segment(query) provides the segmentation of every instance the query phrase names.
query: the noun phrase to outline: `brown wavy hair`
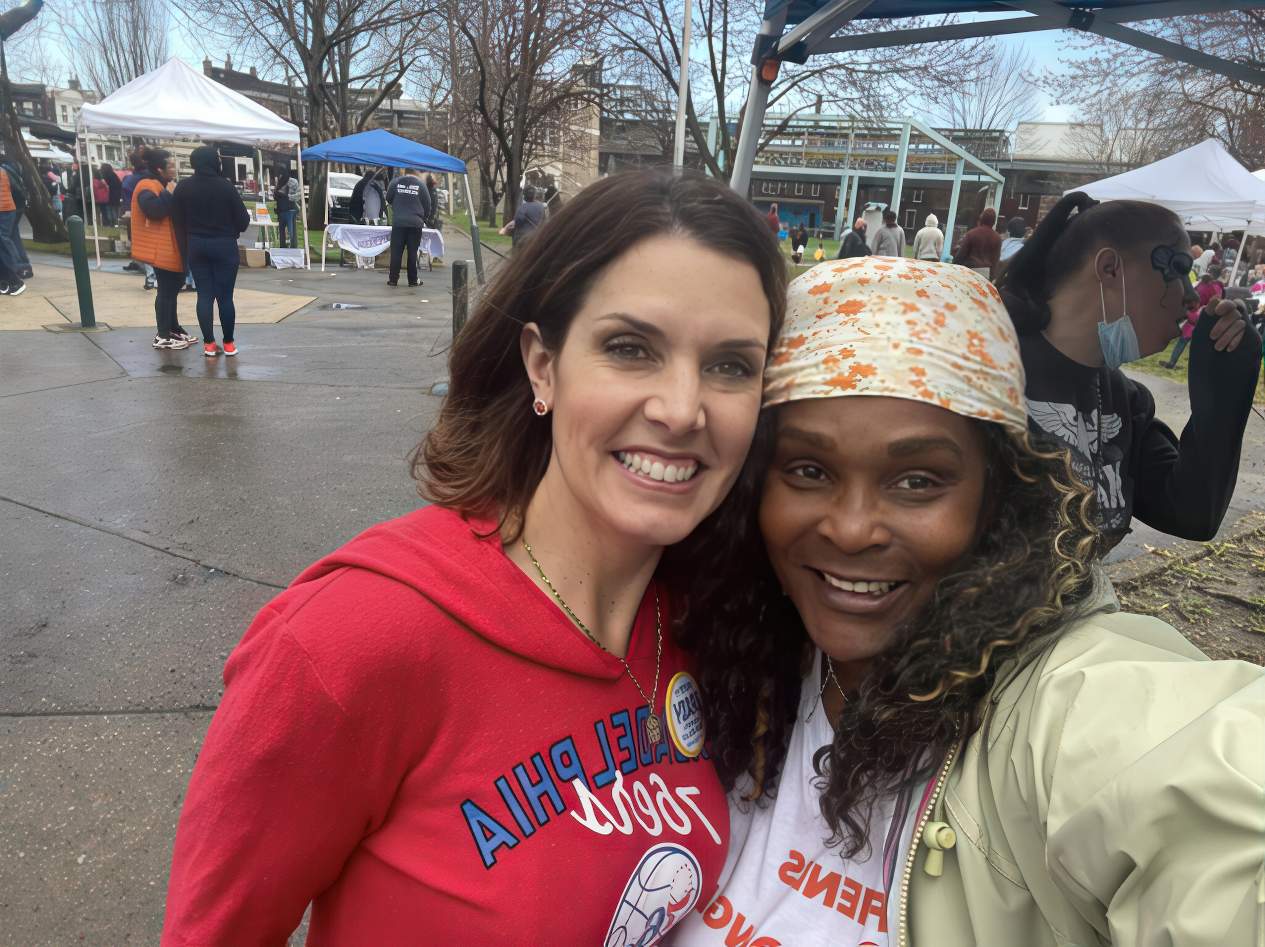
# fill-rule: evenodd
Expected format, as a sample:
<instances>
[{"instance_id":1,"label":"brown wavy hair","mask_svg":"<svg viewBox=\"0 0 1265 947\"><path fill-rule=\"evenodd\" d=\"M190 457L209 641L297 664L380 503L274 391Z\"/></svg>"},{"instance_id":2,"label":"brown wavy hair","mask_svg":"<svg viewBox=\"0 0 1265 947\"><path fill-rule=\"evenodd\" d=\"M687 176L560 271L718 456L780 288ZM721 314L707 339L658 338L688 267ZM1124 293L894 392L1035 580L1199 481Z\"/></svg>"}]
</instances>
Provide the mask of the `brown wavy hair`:
<instances>
[{"instance_id":1,"label":"brown wavy hair","mask_svg":"<svg viewBox=\"0 0 1265 947\"><path fill-rule=\"evenodd\" d=\"M710 250L750 264L758 273L770 312L769 346L779 334L785 310L787 270L778 245L764 220L750 203L723 184L695 173L679 174L654 170L619 174L589 185L532 235L505 263L479 300L473 316L455 341L449 358L450 389L436 423L413 454L412 470L423 498L466 514L496 518L508 542L516 539L522 513L545 472L552 450L552 420L531 413L532 391L519 351L522 325L536 322L548 348L558 352L593 280L600 271L639 242L665 233L693 237ZM729 507L753 504L752 495L728 501Z\"/></svg>"},{"instance_id":2,"label":"brown wavy hair","mask_svg":"<svg viewBox=\"0 0 1265 947\"><path fill-rule=\"evenodd\" d=\"M814 757L822 813L847 857L866 849L869 817L877 798L924 780L957 740L976 729L980 705L1006 660L1035 652L1092 607L1093 571L1100 540L1094 521L1094 493L1074 475L1067 451L1045 452L1029 439L988 422L977 422L984 430L988 466L985 521L975 545L938 584L925 610L897 631L889 648L873 660L863 686L845 702L832 744L821 748ZM698 655L713 758L727 790L749 779L747 798L759 804L775 795L799 707L802 677L813 646L792 601L781 593L752 516L725 524L729 545L712 565L698 566L689 606L677 630L682 643ZM761 450L769 451L772 412L766 412Z\"/></svg>"}]
</instances>

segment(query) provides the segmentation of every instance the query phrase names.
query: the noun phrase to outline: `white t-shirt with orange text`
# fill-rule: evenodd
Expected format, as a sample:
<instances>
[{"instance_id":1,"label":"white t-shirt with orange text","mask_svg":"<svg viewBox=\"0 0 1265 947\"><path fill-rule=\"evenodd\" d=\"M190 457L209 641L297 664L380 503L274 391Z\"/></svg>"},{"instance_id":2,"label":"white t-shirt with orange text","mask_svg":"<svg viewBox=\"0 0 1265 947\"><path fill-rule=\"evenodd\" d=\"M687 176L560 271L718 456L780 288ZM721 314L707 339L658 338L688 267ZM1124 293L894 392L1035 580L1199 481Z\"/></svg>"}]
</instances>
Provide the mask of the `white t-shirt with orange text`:
<instances>
[{"instance_id":1,"label":"white t-shirt with orange text","mask_svg":"<svg viewBox=\"0 0 1265 947\"><path fill-rule=\"evenodd\" d=\"M906 790L875 805L868 835L870 846L853 858L843 859L839 845L828 845L831 832L821 812L813 756L818 749L833 742L834 733L820 702L822 657L819 651L802 685L800 705L775 799L761 807L742 799L750 784L739 784L730 795L730 845L717 896L682 920L668 941L676 947L714 947L737 944L752 947L828 944L838 947L888 947L897 912L892 902L899 896L900 877L923 787Z\"/></svg>"}]
</instances>

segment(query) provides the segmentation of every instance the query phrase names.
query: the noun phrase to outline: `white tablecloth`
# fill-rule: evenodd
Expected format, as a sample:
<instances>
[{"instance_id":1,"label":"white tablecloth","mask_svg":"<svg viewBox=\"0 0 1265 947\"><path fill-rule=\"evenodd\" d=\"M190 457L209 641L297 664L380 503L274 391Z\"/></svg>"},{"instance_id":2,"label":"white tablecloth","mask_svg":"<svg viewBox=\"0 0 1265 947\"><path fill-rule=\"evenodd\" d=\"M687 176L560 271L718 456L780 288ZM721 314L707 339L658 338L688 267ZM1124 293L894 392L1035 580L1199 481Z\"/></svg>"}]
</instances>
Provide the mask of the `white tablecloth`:
<instances>
[{"instance_id":1,"label":"white tablecloth","mask_svg":"<svg viewBox=\"0 0 1265 947\"><path fill-rule=\"evenodd\" d=\"M371 258L389 250L391 228L386 226L343 224L329 224L326 229L326 234L343 249L357 256ZM421 250L434 257L443 257L444 248L441 231L423 228L422 233Z\"/></svg>"},{"instance_id":2,"label":"white tablecloth","mask_svg":"<svg viewBox=\"0 0 1265 947\"><path fill-rule=\"evenodd\" d=\"M274 247L269 250L270 259L274 268L303 268L305 264L304 251L300 248L286 248Z\"/></svg>"}]
</instances>

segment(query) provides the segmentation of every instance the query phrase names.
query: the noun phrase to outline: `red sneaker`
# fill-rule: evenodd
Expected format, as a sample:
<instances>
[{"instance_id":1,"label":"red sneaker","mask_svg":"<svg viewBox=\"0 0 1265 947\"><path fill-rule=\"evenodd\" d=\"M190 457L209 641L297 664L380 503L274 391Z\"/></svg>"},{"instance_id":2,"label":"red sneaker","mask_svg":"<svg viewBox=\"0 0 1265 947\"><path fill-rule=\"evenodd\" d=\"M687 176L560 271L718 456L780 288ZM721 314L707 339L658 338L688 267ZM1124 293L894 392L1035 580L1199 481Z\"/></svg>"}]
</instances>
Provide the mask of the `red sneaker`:
<instances>
[{"instance_id":1,"label":"red sneaker","mask_svg":"<svg viewBox=\"0 0 1265 947\"><path fill-rule=\"evenodd\" d=\"M210 358L217 357L219 353L217 346L214 342L204 343L203 350L204 356Z\"/></svg>"},{"instance_id":2,"label":"red sneaker","mask_svg":"<svg viewBox=\"0 0 1265 947\"><path fill-rule=\"evenodd\" d=\"M223 343L223 354L226 356L235 356L238 354L235 342L227 341Z\"/></svg>"}]
</instances>

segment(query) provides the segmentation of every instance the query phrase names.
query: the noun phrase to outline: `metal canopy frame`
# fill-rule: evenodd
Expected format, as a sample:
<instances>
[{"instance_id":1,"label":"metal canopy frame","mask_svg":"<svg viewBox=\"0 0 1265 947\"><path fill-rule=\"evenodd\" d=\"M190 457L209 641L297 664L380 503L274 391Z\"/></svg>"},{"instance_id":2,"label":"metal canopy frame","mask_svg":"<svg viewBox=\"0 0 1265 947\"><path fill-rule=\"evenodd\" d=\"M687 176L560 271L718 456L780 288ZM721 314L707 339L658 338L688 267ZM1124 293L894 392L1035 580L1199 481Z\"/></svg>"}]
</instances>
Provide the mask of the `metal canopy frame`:
<instances>
[{"instance_id":1,"label":"metal canopy frame","mask_svg":"<svg viewBox=\"0 0 1265 947\"><path fill-rule=\"evenodd\" d=\"M788 176L821 177L838 173L840 180L840 199L836 204L835 225L836 238L845 233L844 222L855 219L860 183L863 178L884 178L892 180L892 196L889 207L899 208L905 181L952 181L948 220L956 220L961 184L968 179L976 183L986 179L991 185L994 206L999 206L1005 179L1001 173L967 150L914 118L907 117L898 121L866 124L870 127L883 127L901 132L895 166L892 171L855 168L805 168L768 165L754 165L753 170L764 174ZM954 172L908 172L907 167L910 139L915 132L946 151L954 165Z\"/></svg>"},{"instance_id":2,"label":"metal canopy frame","mask_svg":"<svg viewBox=\"0 0 1265 947\"><path fill-rule=\"evenodd\" d=\"M1198 51L1139 31L1121 24L1145 20L1252 9L1265 9L1265 0L1142 0L1124 5L1094 6L1084 0L1000 0L964 5L978 12L1018 11L1028 16L963 23L941 27L895 30L864 36L835 37L833 33L853 20L864 16L876 0L828 0L786 32L791 0L776 0L768 5L752 56L753 71L730 181L732 189L747 194L770 92L782 62L803 63L812 55L1060 29L1075 29L1107 38L1244 82L1265 86L1265 70ZM912 3L908 12L894 13L895 4L888 2L886 17L911 16L917 12Z\"/></svg>"}]
</instances>

